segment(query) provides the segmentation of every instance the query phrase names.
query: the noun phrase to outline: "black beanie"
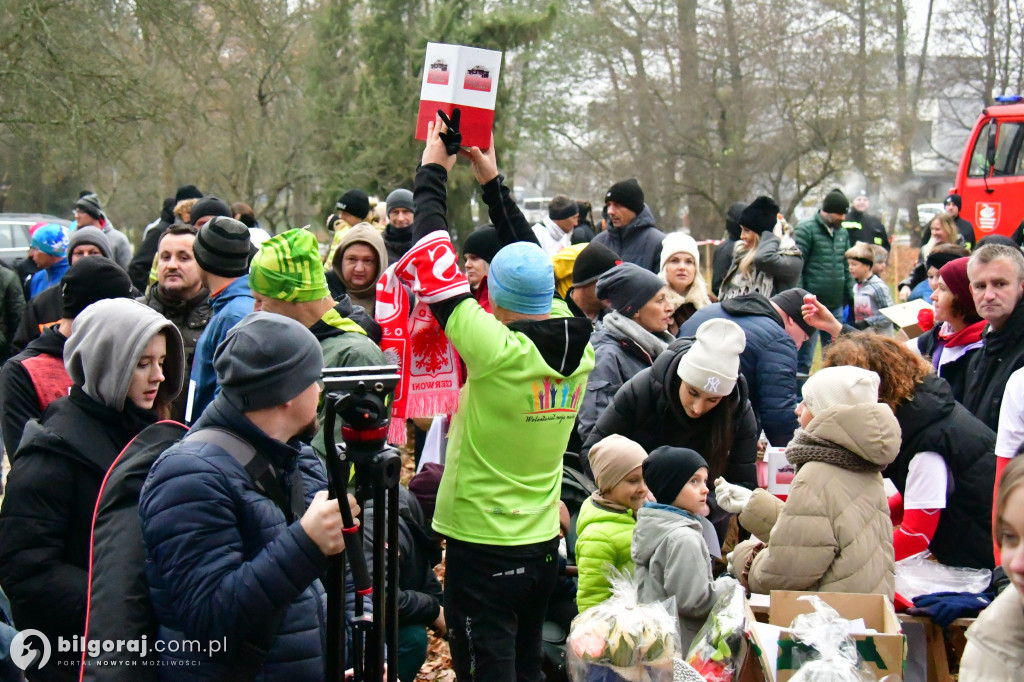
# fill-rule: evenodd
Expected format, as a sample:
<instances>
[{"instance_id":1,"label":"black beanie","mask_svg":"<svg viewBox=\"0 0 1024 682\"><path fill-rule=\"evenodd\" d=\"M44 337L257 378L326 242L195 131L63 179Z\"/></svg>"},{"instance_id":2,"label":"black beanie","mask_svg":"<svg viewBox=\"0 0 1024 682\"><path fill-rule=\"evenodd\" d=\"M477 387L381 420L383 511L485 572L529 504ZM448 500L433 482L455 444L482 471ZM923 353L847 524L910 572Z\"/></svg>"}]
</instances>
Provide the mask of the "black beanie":
<instances>
[{"instance_id":1,"label":"black beanie","mask_svg":"<svg viewBox=\"0 0 1024 682\"><path fill-rule=\"evenodd\" d=\"M336 209L344 211L352 215L361 220L365 220L370 211L369 197L364 191L357 189L350 189L341 195L336 204Z\"/></svg>"},{"instance_id":2,"label":"black beanie","mask_svg":"<svg viewBox=\"0 0 1024 682\"><path fill-rule=\"evenodd\" d=\"M933 250L927 257L925 261L926 270L932 268L940 269L948 263L958 259L964 257L963 252L947 252L945 251L937 253ZM1018 248L1015 243L1013 248Z\"/></svg>"},{"instance_id":3,"label":"black beanie","mask_svg":"<svg viewBox=\"0 0 1024 682\"><path fill-rule=\"evenodd\" d=\"M958 194L951 194L946 197L944 201L944 205L952 203L957 206L958 210L962 210L962 197Z\"/></svg>"},{"instance_id":4,"label":"black beanie","mask_svg":"<svg viewBox=\"0 0 1024 682\"><path fill-rule=\"evenodd\" d=\"M747 205L743 202L735 202L729 208L726 215L726 230L730 238L737 241L740 237L741 229L739 222L740 217Z\"/></svg>"},{"instance_id":5,"label":"black beanie","mask_svg":"<svg viewBox=\"0 0 1024 682\"><path fill-rule=\"evenodd\" d=\"M81 210L96 220L102 219L104 215L98 196L93 193L87 193L82 196L75 202L74 207Z\"/></svg>"},{"instance_id":6,"label":"black beanie","mask_svg":"<svg viewBox=\"0 0 1024 682\"><path fill-rule=\"evenodd\" d=\"M489 264L501 248L501 244L497 232L496 228L490 225L485 225L478 228L466 237L462 250L464 255L471 254L484 260Z\"/></svg>"},{"instance_id":7,"label":"black beanie","mask_svg":"<svg viewBox=\"0 0 1024 682\"><path fill-rule=\"evenodd\" d=\"M778 221L779 205L769 196L759 196L743 210L738 221L740 225L760 236L763 232L773 230Z\"/></svg>"},{"instance_id":8,"label":"black beanie","mask_svg":"<svg viewBox=\"0 0 1024 682\"><path fill-rule=\"evenodd\" d=\"M771 297L770 301L776 305L798 325L807 334L809 339L814 334L815 329L808 324L804 319L802 312L803 299L810 294L806 290L799 288L793 288L784 291Z\"/></svg>"},{"instance_id":9,"label":"black beanie","mask_svg":"<svg viewBox=\"0 0 1024 682\"><path fill-rule=\"evenodd\" d=\"M232 214L229 205L221 199L211 194L201 198L194 204L189 212L190 220L193 225L201 218L211 216L219 216L231 218Z\"/></svg>"},{"instance_id":10,"label":"black beanie","mask_svg":"<svg viewBox=\"0 0 1024 682\"><path fill-rule=\"evenodd\" d=\"M667 446L660 446L650 453L642 465L643 479L658 503L671 505L683 487L701 467L708 468L708 464L702 456L692 449Z\"/></svg>"},{"instance_id":11,"label":"black beanie","mask_svg":"<svg viewBox=\"0 0 1024 682\"><path fill-rule=\"evenodd\" d=\"M590 242L578 255L574 263L572 274L572 286L584 286L592 283L608 271L622 262L615 252L599 243Z\"/></svg>"},{"instance_id":12,"label":"black beanie","mask_svg":"<svg viewBox=\"0 0 1024 682\"><path fill-rule=\"evenodd\" d=\"M611 202L615 202L625 207L634 213L638 214L643 211L645 204L644 195L643 191L635 178L631 178L614 184L607 192L605 196L605 203Z\"/></svg>"},{"instance_id":13,"label":"black beanie","mask_svg":"<svg viewBox=\"0 0 1024 682\"><path fill-rule=\"evenodd\" d=\"M835 188L828 193L825 197L822 204L822 208L826 213L839 214L845 214L849 208L849 201L843 192L839 189Z\"/></svg>"},{"instance_id":14,"label":"black beanie","mask_svg":"<svg viewBox=\"0 0 1024 682\"><path fill-rule=\"evenodd\" d=\"M667 285L659 276L644 268L628 262L612 268L598 279L596 290L596 298L609 301L613 310L630 319L663 288Z\"/></svg>"},{"instance_id":15,"label":"black beanie","mask_svg":"<svg viewBox=\"0 0 1024 682\"><path fill-rule=\"evenodd\" d=\"M992 244L1007 246L1012 248L1021 249L1020 245L1011 238L1003 235L994 234L990 234L978 240L974 247L974 251L985 245Z\"/></svg>"},{"instance_id":16,"label":"black beanie","mask_svg":"<svg viewBox=\"0 0 1024 682\"><path fill-rule=\"evenodd\" d=\"M203 196L202 192L194 185L190 184L179 186L174 197L176 203L184 200L193 199L201 199Z\"/></svg>"},{"instance_id":17,"label":"black beanie","mask_svg":"<svg viewBox=\"0 0 1024 682\"><path fill-rule=\"evenodd\" d=\"M74 319L88 306L100 300L118 298L133 298L134 293L131 281L126 272L118 265L107 258L99 257L85 257L77 260L66 272L61 280L62 318Z\"/></svg>"},{"instance_id":18,"label":"black beanie","mask_svg":"<svg viewBox=\"0 0 1024 682\"><path fill-rule=\"evenodd\" d=\"M223 277L232 278L242 277L248 273L251 241L248 228L242 223L229 217L217 216L202 226L199 230L193 245L194 257L198 265L206 272Z\"/></svg>"}]
</instances>

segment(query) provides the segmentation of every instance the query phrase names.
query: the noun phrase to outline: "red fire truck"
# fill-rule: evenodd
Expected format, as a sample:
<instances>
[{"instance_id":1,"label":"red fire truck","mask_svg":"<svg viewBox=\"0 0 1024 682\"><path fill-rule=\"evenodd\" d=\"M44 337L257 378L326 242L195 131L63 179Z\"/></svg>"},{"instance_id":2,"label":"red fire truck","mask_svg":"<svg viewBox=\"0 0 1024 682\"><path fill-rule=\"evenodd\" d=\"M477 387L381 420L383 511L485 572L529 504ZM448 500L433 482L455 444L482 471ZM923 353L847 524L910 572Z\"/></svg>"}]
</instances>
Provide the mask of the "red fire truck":
<instances>
[{"instance_id":1,"label":"red fire truck","mask_svg":"<svg viewBox=\"0 0 1024 682\"><path fill-rule=\"evenodd\" d=\"M955 184L951 191L960 195L962 199L961 216L973 224L978 239L989 234L1011 235L1024 220L1024 96L997 97L997 103L985 108L977 120L969 137L958 167Z\"/></svg>"}]
</instances>

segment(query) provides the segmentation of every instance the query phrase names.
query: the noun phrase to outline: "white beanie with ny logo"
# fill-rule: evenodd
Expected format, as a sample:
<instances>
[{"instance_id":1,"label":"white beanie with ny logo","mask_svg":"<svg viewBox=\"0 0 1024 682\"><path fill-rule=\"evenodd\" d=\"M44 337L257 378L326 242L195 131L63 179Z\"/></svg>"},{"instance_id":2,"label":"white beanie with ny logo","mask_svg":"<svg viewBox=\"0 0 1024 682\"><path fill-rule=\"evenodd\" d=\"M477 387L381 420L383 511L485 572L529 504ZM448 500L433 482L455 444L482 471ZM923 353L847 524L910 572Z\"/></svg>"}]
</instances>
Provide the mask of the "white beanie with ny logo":
<instances>
[{"instance_id":1,"label":"white beanie with ny logo","mask_svg":"<svg viewBox=\"0 0 1024 682\"><path fill-rule=\"evenodd\" d=\"M703 323L697 330L694 343L681 360L677 369L678 376L688 385L712 396L728 396L733 390L739 375L740 355L745 347L745 334L737 324L729 320L721 319L712 319Z\"/></svg>"}]
</instances>

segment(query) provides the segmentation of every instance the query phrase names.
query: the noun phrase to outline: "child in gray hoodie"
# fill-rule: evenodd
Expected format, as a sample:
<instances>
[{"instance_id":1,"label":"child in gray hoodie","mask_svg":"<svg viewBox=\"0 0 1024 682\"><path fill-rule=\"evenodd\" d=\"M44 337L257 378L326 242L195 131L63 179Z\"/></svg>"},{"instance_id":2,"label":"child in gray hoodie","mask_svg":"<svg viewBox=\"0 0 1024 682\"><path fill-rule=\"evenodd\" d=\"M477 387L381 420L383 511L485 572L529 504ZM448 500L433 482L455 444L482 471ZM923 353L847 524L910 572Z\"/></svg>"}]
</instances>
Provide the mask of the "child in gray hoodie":
<instances>
[{"instance_id":1,"label":"child in gray hoodie","mask_svg":"<svg viewBox=\"0 0 1024 682\"><path fill-rule=\"evenodd\" d=\"M675 597L681 640L682 651L686 651L720 595L734 582L731 578L713 579L711 558L698 517L708 515L707 494L708 465L701 455L691 449L663 446L654 450L642 465L644 480L657 501L646 503L639 511L632 541L632 557L634 562L640 601L646 603Z\"/></svg>"}]
</instances>

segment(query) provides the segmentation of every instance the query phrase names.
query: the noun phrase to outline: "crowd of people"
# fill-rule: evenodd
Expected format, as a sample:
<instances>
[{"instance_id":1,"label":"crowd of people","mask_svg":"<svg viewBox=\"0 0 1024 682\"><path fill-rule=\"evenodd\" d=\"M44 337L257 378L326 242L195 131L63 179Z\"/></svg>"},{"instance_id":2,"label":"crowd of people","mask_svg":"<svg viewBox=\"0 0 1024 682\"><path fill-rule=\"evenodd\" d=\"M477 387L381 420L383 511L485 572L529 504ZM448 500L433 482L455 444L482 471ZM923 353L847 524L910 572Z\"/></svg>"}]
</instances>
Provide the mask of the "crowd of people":
<instances>
[{"instance_id":1,"label":"crowd of people","mask_svg":"<svg viewBox=\"0 0 1024 682\"><path fill-rule=\"evenodd\" d=\"M975 237L957 214L936 216L914 272L898 289L903 300L926 284L935 311L922 336L901 340L881 310L894 300L878 273L885 269L890 239L861 194L851 203L839 189L828 192L815 215L791 227L768 195L730 206L709 283L692 236L661 232L635 178L614 183L604 197L603 220L591 223L589 205L558 194L540 223L527 221L500 173L495 148L462 147L458 127L440 116L431 123L412 189L397 188L376 209L361 189L345 191L327 222L330 245L305 228L269 235L249 208L182 185L134 250L91 191L76 200L74 227L40 223L32 231L31 267L1 270L5 356L0 378L3 445L11 465L0 515L0 586L9 602L8 626L69 641L93 632L93 619L125 609L109 596L110 556L120 557L127 597L143 604L158 679L321 680L325 673L325 580L331 558L345 549L344 509L359 518L363 500L328 497L322 369L398 364L402 377L392 408L398 425L408 418L417 456L440 424L442 461L422 465L399 499L398 680L413 682L427 655L428 630L447 639L458 680L544 680L544 622L570 619L610 598L608 567L634 572L643 602L674 597L684 651L727 589L873 593L895 598L896 562L926 550L947 566L994 569L1000 594L969 633L961 680L1012 679L1024 659L1024 494L1019 493L1024 427L1024 253L1007 239ZM449 234L446 183L459 155L468 160L490 219L455 247ZM126 479L127 460L167 419L185 425L136 472L136 488L112 534L99 521ZM104 679L91 656L55 645L52 662L26 671L29 680ZM785 502L759 488L758 463L766 446L783 447L796 472ZM562 480L589 480L593 493L569 511ZM359 595L348 589L346 605L349 628ZM184 648L191 641L224 642L222 647ZM810 372L819 339L823 369ZM432 570L445 557L443 587Z\"/></svg>"}]
</instances>

